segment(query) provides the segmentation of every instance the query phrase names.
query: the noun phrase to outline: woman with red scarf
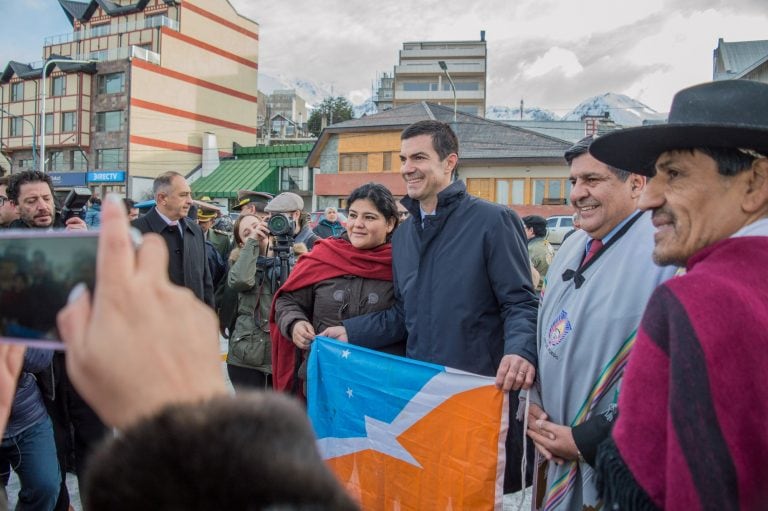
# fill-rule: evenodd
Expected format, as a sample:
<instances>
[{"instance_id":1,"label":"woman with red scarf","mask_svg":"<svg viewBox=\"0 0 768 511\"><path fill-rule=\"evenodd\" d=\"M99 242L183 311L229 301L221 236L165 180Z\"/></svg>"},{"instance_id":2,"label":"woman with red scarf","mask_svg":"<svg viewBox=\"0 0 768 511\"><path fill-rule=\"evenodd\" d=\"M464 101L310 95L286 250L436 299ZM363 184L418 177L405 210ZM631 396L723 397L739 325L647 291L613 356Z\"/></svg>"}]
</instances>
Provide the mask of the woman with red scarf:
<instances>
[{"instance_id":1,"label":"woman with red scarf","mask_svg":"<svg viewBox=\"0 0 768 511\"><path fill-rule=\"evenodd\" d=\"M348 198L347 238L329 238L317 241L311 252L301 256L288 279L278 291L272 305L270 334L272 339L273 384L275 389L303 394L306 371L305 359L314 336L328 327L340 325L344 319L389 308L395 302L392 277L390 237L398 222L398 213L395 201L390 191L382 185L369 183L356 188ZM386 351L404 356L405 342L390 346Z\"/></svg>"}]
</instances>

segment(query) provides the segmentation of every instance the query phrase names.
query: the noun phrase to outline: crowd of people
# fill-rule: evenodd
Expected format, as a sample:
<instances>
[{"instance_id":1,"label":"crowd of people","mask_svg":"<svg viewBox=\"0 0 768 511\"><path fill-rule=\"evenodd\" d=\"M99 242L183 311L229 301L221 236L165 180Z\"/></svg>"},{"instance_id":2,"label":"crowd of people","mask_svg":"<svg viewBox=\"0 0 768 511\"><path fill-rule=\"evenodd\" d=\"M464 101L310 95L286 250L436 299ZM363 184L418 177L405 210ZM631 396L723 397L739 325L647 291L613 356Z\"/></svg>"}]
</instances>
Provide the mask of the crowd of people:
<instances>
[{"instance_id":1,"label":"crowd of people","mask_svg":"<svg viewBox=\"0 0 768 511\"><path fill-rule=\"evenodd\" d=\"M355 189L346 200L347 220L343 226L332 206L313 232L300 195L238 191L238 217L231 232L216 227L217 206L194 199L184 176L169 171L154 182L155 207L129 223L147 235L136 249L128 226L132 205L110 195L101 203L96 290L79 283L56 321L67 353L0 344L0 418L6 418L0 460L4 483L12 468L21 478L20 509L67 509L68 500L62 474L76 469L86 509L187 508L353 509L357 507L321 461L300 404L307 394L306 356L316 334L492 377L500 391L512 394L504 490L511 493L534 482L533 509L767 509L768 398L758 379L768 368L768 271L768 84L732 80L694 86L676 94L667 123L621 130L580 140L564 154L572 186L570 197L580 229L568 237L556 253L547 241L543 217L520 217L510 208L473 197L455 176L459 163L459 140L449 124L420 120L401 133L401 172L408 194L398 203L386 187L371 182ZM83 230L85 221L58 217L49 176L34 171L0 179L0 221L19 228ZM228 336L227 370L235 392L229 393L221 372L217 336ZM535 445L536 461L524 459L526 441ZM236 484L225 484L225 474L235 474Z\"/></svg>"}]
</instances>

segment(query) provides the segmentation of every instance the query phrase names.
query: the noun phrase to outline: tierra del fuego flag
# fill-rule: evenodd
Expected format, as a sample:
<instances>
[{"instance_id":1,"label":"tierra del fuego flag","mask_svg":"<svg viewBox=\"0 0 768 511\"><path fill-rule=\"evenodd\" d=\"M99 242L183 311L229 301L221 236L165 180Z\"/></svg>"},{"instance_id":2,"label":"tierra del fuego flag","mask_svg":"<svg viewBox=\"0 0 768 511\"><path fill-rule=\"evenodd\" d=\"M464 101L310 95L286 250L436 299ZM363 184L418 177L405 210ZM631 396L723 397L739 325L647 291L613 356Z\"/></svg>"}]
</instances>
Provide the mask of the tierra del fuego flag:
<instances>
[{"instance_id":1,"label":"tierra del fuego flag","mask_svg":"<svg viewBox=\"0 0 768 511\"><path fill-rule=\"evenodd\" d=\"M505 460L505 441L508 425L508 395L497 389L491 378L374 351L318 336L313 343L309 361L308 390L308 412L317 437L321 454L351 495L356 498L364 510L501 510L503 506L503 480Z\"/></svg>"}]
</instances>

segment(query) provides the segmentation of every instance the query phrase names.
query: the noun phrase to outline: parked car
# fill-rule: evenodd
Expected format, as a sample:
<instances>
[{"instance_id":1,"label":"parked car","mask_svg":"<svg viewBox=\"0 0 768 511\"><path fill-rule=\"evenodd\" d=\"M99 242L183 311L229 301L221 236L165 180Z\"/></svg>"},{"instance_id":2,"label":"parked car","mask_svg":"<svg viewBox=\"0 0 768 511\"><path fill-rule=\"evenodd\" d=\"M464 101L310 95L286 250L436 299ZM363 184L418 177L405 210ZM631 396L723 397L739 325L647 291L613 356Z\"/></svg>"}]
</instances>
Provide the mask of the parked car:
<instances>
[{"instance_id":1,"label":"parked car","mask_svg":"<svg viewBox=\"0 0 768 511\"><path fill-rule=\"evenodd\" d=\"M324 210L320 210L310 213L310 228L313 229L318 225L319 221L323 218ZM341 224L346 227L347 215L341 210L337 210L338 219Z\"/></svg>"},{"instance_id":2,"label":"parked car","mask_svg":"<svg viewBox=\"0 0 768 511\"><path fill-rule=\"evenodd\" d=\"M573 225L573 218L569 215L560 215L556 216L547 217L547 240L557 248L561 244L565 235L574 228Z\"/></svg>"}]
</instances>

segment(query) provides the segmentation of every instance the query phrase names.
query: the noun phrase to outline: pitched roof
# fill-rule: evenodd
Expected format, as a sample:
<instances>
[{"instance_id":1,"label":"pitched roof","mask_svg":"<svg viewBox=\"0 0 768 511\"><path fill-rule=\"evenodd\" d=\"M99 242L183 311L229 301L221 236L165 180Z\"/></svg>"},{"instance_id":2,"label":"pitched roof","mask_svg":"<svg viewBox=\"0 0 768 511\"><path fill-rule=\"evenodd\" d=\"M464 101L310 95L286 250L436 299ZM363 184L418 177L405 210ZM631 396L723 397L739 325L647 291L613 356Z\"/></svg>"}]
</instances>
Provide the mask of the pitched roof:
<instances>
[{"instance_id":1,"label":"pitched roof","mask_svg":"<svg viewBox=\"0 0 768 511\"><path fill-rule=\"evenodd\" d=\"M34 68L27 64L21 63L14 61L10 61L6 68L0 76L0 83L7 83L12 79L14 75L23 79L33 79L40 78L43 67ZM46 76L50 76L54 69L57 68L64 72L77 72L81 71L90 74L96 73L96 63L76 63L58 62L54 65L50 66L46 69ZM55 59L65 59L69 61L70 57L64 57L53 53L48 60Z\"/></svg>"},{"instance_id":2,"label":"pitched roof","mask_svg":"<svg viewBox=\"0 0 768 511\"><path fill-rule=\"evenodd\" d=\"M240 147L235 148L236 159L223 160L217 168L209 175L193 182L191 186L193 193L197 196L206 196L220 198L237 198L237 190L244 189L262 191L274 194L279 193L279 168L286 167L304 167L307 155L313 144L283 144L268 146Z\"/></svg>"},{"instance_id":3,"label":"pitched roof","mask_svg":"<svg viewBox=\"0 0 768 511\"><path fill-rule=\"evenodd\" d=\"M562 160L564 152L572 143L562 139L462 112L457 112L455 127L453 123L454 113L453 108L424 102L402 106L364 117L331 125L323 131L308 158L309 165L314 166L330 136L334 134L350 132L403 129L414 122L431 119L451 124L459 139L461 160L490 161L513 159L553 159Z\"/></svg>"},{"instance_id":4,"label":"pitched roof","mask_svg":"<svg viewBox=\"0 0 768 511\"><path fill-rule=\"evenodd\" d=\"M119 5L110 0L91 0L87 2L83 2L71 0L59 0L60 5L73 25L75 19L82 22L89 20L96 10L100 7L109 15L113 16L143 11L149 0L138 0L134 3L129 5ZM168 5L174 5L177 0L163 0Z\"/></svg>"},{"instance_id":5,"label":"pitched roof","mask_svg":"<svg viewBox=\"0 0 768 511\"><path fill-rule=\"evenodd\" d=\"M276 195L278 188L276 166L268 159L259 159L255 160L223 160L215 171L206 177L200 178L192 183L191 188L196 197L204 195L216 198L237 198L237 190L242 189L265 191Z\"/></svg>"},{"instance_id":6,"label":"pitched roof","mask_svg":"<svg viewBox=\"0 0 768 511\"><path fill-rule=\"evenodd\" d=\"M713 74L713 80L736 79L741 78L760 65L768 61L768 40L733 42L725 42L720 38L718 42L718 47L715 51L716 58L718 54L722 62L723 70L719 72L716 64Z\"/></svg>"}]
</instances>

